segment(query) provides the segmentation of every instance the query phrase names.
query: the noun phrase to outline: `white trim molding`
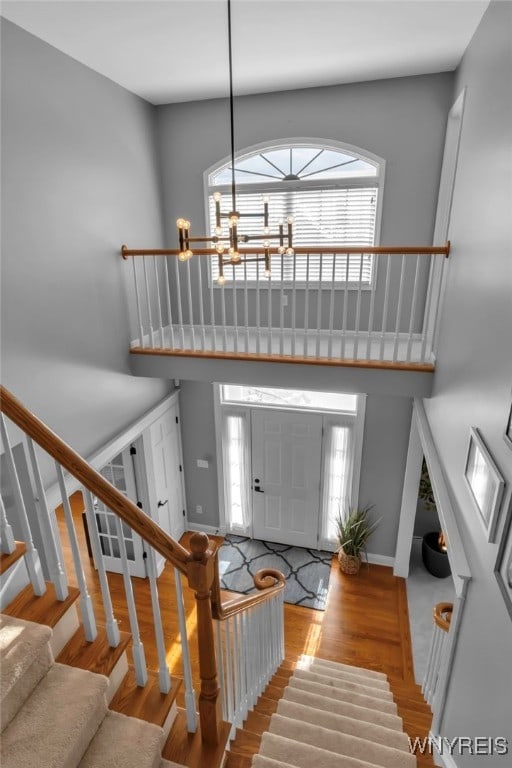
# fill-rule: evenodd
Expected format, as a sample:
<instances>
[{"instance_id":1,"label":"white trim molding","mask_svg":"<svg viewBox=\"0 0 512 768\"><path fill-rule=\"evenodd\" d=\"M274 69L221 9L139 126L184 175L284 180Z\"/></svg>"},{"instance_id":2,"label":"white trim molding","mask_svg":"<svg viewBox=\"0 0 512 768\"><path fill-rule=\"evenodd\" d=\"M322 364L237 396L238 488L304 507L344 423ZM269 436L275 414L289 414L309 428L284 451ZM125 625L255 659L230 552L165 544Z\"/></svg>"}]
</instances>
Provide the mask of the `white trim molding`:
<instances>
[{"instance_id":1,"label":"white trim molding","mask_svg":"<svg viewBox=\"0 0 512 768\"><path fill-rule=\"evenodd\" d=\"M209 525L202 525L198 523L186 522L186 530L193 531L202 532L207 534L223 536L227 533L225 527L226 526L216 527Z\"/></svg>"},{"instance_id":2,"label":"white trim molding","mask_svg":"<svg viewBox=\"0 0 512 768\"><path fill-rule=\"evenodd\" d=\"M379 565L387 567L394 568L395 564L395 558L390 556L382 555L377 553L373 553L367 552L367 560L369 564ZM363 563L364 561L364 555L363 557Z\"/></svg>"}]
</instances>

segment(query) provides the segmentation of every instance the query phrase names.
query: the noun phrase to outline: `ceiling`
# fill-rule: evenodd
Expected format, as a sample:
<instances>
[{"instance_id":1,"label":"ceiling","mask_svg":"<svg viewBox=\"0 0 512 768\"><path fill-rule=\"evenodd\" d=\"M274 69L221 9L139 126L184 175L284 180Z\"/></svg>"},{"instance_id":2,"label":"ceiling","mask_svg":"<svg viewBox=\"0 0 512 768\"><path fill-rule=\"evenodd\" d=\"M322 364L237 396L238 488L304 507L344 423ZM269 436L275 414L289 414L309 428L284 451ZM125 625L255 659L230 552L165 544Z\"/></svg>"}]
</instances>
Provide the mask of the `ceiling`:
<instances>
[{"instance_id":1,"label":"ceiling","mask_svg":"<svg viewBox=\"0 0 512 768\"><path fill-rule=\"evenodd\" d=\"M234 94L258 93L447 71L456 68L489 2L477 0L232 0ZM19 1L2 2L2 15L77 60L154 104L160 104L225 96L228 88L227 33L227 8L225 0L60 0Z\"/></svg>"}]
</instances>

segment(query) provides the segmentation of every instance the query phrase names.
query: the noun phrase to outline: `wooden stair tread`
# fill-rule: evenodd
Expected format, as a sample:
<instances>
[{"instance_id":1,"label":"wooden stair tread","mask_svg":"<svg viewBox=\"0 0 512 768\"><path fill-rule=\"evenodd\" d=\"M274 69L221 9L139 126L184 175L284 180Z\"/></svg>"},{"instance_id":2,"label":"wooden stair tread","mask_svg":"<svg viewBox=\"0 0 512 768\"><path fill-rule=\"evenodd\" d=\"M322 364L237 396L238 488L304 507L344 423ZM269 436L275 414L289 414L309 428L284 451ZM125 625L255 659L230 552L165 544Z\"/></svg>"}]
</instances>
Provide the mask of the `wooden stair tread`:
<instances>
[{"instance_id":1,"label":"wooden stair tread","mask_svg":"<svg viewBox=\"0 0 512 768\"><path fill-rule=\"evenodd\" d=\"M138 687L134 670L131 666L109 705L111 710L155 724L162 727L175 700L182 681L174 677L172 679L171 690L166 694L160 693L158 674L148 670L148 681L145 687Z\"/></svg>"},{"instance_id":2,"label":"wooden stair tread","mask_svg":"<svg viewBox=\"0 0 512 768\"><path fill-rule=\"evenodd\" d=\"M48 626L54 628L74 602L78 599L80 594L77 588L68 586L68 597L63 601L58 600L55 591L54 584L46 583L46 592L41 596L35 596L31 584L27 585L2 612L8 615Z\"/></svg>"},{"instance_id":3,"label":"wooden stair tread","mask_svg":"<svg viewBox=\"0 0 512 768\"><path fill-rule=\"evenodd\" d=\"M109 677L115 666L130 643L131 633L121 632L119 645L113 649L109 644L105 627L98 626L98 634L95 640L91 642L86 640L84 628L82 624L57 657L56 661L62 664L86 670Z\"/></svg>"},{"instance_id":4,"label":"wooden stair tread","mask_svg":"<svg viewBox=\"0 0 512 768\"><path fill-rule=\"evenodd\" d=\"M235 739L230 746L230 750L233 754L251 757L259 751L262 735L243 729L237 729Z\"/></svg>"},{"instance_id":5,"label":"wooden stair tread","mask_svg":"<svg viewBox=\"0 0 512 768\"><path fill-rule=\"evenodd\" d=\"M14 552L10 553L0 553L0 575L4 573L22 557L26 554L26 544L22 542L15 541L15 548Z\"/></svg>"},{"instance_id":6,"label":"wooden stair tread","mask_svg":"<svg viewBox=\"0 0 512 768\"><path fill-rule=\"evenodd\" d=\"M258 709L257 704L255 709L249 713L243 725L244 730L246 730L256 734L261 735L270 727L271 715L262 714Z\"/></svg>"},{"instance_id":7,"label":"wooden stair tread","mask_svg":"<svg viewBox=\"0 0 512 768\"><path fill-rule=\"evenodd\" d=\"M254 709L261 714L270 716L276 712L278 704L278 699L269 698L265 695L260 696L256 705Z\"/></svg>"},{"instance_id":8,"label":"wooden stair tread","mask_svg":"<svg viewBox=\"0 0 512 768\"><path fill-rule=\"evenodd\" d=\"M252 764L252 756L250 757L234 754L227 752L226 756L226 760L224 764L224 768L251 768Z\"/></svg>"},{"instance_id":9,"label":"wooden stair tread","mask_svg":"<svg viewBox=\"0 0 512 768\"><path fill-rule=\"evenodd\" d=\"M197 733L188 733L187 729L186 714L184 710L179 709L168 738L164 746L162 753L163 758L191 768L220 768L223 764L225 752L232 724L222 721L220 727L220 740L218 745L214 746L203 744L201 740L201 731L199 723Z\"/></svg>"}]
</instances>

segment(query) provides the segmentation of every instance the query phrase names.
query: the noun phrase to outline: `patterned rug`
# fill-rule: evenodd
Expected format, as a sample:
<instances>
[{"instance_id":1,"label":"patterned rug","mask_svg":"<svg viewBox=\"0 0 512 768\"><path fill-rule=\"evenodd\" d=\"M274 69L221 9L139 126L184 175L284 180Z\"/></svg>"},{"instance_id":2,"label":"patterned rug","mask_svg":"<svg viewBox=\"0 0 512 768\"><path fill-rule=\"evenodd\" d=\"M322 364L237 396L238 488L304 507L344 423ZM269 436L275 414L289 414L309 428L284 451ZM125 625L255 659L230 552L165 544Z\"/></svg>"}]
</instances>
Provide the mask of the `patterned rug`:
<instances>
[{"instance_id":1,"label":"patterned rug","mask_svg":"<svg viewBox=\"0 0 512 768\"><path fill-rule=\"evenodd\" d=\"M250 539L231 534L227 535L219 551L219 564L222 589L247 594L255 590L253 576L261 568L268 567L280 570L287 579L284 596L285 602L319 610L325 610L331 564L333 553Z\"/></svg>"}]
</instances>

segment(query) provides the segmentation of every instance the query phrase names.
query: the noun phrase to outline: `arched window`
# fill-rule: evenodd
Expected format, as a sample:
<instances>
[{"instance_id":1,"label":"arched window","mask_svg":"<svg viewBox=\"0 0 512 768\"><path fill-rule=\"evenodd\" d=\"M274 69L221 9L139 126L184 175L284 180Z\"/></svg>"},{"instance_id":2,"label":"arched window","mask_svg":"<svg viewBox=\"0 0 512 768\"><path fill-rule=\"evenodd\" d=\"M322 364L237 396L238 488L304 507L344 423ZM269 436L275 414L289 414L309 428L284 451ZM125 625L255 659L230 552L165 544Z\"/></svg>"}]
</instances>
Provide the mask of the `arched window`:
<instances>
[{"instance_id":1,"label":"arched window","mask_svg":"<svg viewBox=\"0 0 512 768\"><path fill-rule=\"evenodd\" d=\"M311 246L375 245L384 164L376 157L364 156L353 148L297 140L293 142L261 146L238 155L235 162L235 176L237 188L237 209L242 213L262 211L264 196L268 197L271 230L276 231L278 223L294 216L294 244L298 246ZM209 170L206 175L208 199L208 231L213 232L215 226L213 194L216 190L229 196L231 180L231 162L229 160ZM337 257L335 267L336 281L345 284L348 275L348 282L358 282L361 276L363 284L372 285L373 259L356 257L349 258L348 266L345 257ZM318 256L311 256L310 261L309 282L332 281L332 257L323 259L321 276ZM286 256L283 261L282 277L285 282L293 280L293 257ZM238 229L240 234L254 233L258 226L251 218L241 218ZM259 264L247 264L247 279L255 279ZM305 270L305 260L295 260L295 269ZM273 264L273 278L278 282L281 278L281 270L276 271ZM295 272L295 280L299 283L306 279L306 275ZM212 278L216 279L217 263L212 258ZM235 275L243 280L243 270L239 270Z\"/></svg>"}]
</instances>

